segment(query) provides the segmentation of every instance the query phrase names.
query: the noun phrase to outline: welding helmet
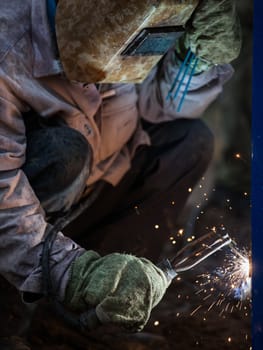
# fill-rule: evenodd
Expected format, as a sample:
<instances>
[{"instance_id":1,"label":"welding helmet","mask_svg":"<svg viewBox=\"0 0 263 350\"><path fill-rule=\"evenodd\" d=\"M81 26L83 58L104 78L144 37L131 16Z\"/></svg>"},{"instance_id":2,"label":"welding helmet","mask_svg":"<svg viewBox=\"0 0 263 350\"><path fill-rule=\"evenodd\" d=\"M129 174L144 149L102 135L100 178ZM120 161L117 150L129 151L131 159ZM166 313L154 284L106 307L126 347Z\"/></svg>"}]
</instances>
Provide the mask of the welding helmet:
<instances>
[{"instance_id":1,"label":"welding helmet","mask_svg":"<svg viewBox=\"0 0 263 350\"><path fill-rule=\"evenodd\" d=\"M152 68L175 42L182 33L184 25L198 4L198 0L95 0L59 0L56 16L56 33L60 57L67 79L91 83L104 83L133 82L138 83L144 80Z\"/></svg>"}]
</instances>

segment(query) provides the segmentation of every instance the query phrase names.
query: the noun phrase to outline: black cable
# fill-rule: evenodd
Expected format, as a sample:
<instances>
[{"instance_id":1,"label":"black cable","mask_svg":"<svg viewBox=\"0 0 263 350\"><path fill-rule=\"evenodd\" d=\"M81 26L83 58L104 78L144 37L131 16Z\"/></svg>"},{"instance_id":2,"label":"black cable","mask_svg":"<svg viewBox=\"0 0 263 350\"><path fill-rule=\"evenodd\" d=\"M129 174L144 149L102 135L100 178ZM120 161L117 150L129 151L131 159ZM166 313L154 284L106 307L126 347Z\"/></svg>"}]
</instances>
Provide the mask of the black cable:
<instances>
[{"instance_id":1,"label":"black cable","mask_svg":"<svg viewBox=\"0 0 263 350\"><path fill-rule=\"evenodd\" d=\"M76 207L71 211L61 218L57 219L53 226L49 226L46 237L44 241L42 253L41 262L43 278L43 282L44 296L51 302L54 307L57 314L70 326L80 331L89 330L96 328L101 324L98 318L94 309L85 312L78 316L72 313L65 309L63 305L58 301L54 292L50 271L50 252L53 244L57 236L58 231L59 232L71 222L75 219L94 202L97 198L101 191L104 186L104 182L100 182L96 187L96 189Z\"/></svg>"}]
</instances>

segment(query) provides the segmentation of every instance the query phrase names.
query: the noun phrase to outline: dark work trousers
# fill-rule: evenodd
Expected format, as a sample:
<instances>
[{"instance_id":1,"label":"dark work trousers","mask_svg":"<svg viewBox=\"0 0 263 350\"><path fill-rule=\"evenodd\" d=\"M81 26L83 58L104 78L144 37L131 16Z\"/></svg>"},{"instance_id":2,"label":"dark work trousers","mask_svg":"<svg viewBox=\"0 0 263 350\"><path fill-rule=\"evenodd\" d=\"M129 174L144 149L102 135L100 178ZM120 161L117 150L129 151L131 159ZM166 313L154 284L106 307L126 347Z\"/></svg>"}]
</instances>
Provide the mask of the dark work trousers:
<instances>
[{"instance_id":1,"label":"dark work trousers","mask_svg":"<svg viewBox=\"0 0 263 350\"><path fill-rule=\"evenodd\" d=\"M157 124L143 122L143 126L150 136L151 140L151 146L140 146L137 150L130 169L116 187L106 183L98 198L89 208L63 230L64 234L69 235L87 249L93 249L102 254L107 254L113 252L130 253L146 257L154 261L158 259L164 244L175 231L178 217L190 193L188 188L193 188L205 171L211 159L213 152L213 136L202 120L179 119L174 121ZM59 199L59 191L63 186L67 187L70 181L64 170L72 168L73 179L84 165L87 148L82 136L68 128L67 143L59 141L58 128L50 127L43 132L38 130L38 135L34 138L34 132L28 133L28 140L27 161L24 168L31 184L40 200L50 194L56 193ZM53 158L52 165L48 170L47 161L43 161L45 149L38 146L41 141L42 134L44 139L41 145L49 143L49 157ZM35 159L39 157L38 165L40 171L34 171L34 177L31 173L29 163L34 154ZM79 142L72 141L75 147L71 147L71 141L77 137ZM57 175L52 176L51 171ZM53 138L52 133L57 133ZM67 175L71 172L66 170ZM56 169L55 165L57 159Z\"/></svg>"}]
</instances>

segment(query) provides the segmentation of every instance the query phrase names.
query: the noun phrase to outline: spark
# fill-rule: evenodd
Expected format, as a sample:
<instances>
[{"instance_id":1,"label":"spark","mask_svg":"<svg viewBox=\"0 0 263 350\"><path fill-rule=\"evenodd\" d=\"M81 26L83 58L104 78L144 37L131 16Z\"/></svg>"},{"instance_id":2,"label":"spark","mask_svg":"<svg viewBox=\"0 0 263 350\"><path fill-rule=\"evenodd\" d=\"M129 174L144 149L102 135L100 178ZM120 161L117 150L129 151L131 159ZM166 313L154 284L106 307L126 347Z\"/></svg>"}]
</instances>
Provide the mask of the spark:
<instances>
[{"instance_id":1,"label":"spark","mask_svg":"<svg viewBox=\"0 0 263 350\"><path fill-rule=\"evenodd\" d=\"M209 306L208 311L209 311L213 308L216 303L216 301L215 301Z\"/></svg>"},{"instance_id":2,"label":"spark","mask_svg":"<svg viewBox=\"0 0 263 350\"><path fill-rule=\"evenodd\" d=\"M159 229L159 225L157 223L155 226L155 229Z\"/></svg>"},{"instance_id":3,"label":"spark","mask_svg":"<svg viewBox=\"0 0 263 350\"><path fill-rule=\"evenodd\" d=\"M234 157L239 160L241 161L246 165L250 164L249 163L248 159L239 153L236 153L235 155L234 153Z\"/></svg>"},{"instance_id":4,"label":"spark","mask_svg":"<svg viewBox=\"0 0 263 350\"><path fill-rule=\"evenodd\" d=\"M231 313L235 310L242 311L244 308L244 316L249 316L247 309L251 307L251 271L250 252L244 249L242 250L237 249L236 243L232 243L225 255L222 266L217 267L214 271L207 273L203 273L197 276L195 283L201 288L194 293L202 298L203 303L201 306L206 308L207 312L214 308L218 309L220 317L224 317L224 313ZM197 307L192 313L196 313L201 307ZM210 300L209 306L205 306L205 303ZM243 306L246 301L248 306ZM216 231L215 226L214 229Z\"/></svg>"},{"instance_id":5,"label":"spark","mask_svg":"<svg viewBox=\"0 0 263 350\"><path fill-rule=\"evenodd\" d=\"M197 308L190 313L190 316L193 316L198 310L202 308L202 305L199 305Z\"/></svg>"},{"instance_id":6,"label":"spark","mask_svg":"<svg viewBox=\"0 0 263 350\"><path fill-rule=\"evenodd\" d=\"M155 321L154 324L154 326L157 326L155 327L159 326L160 322L159 324L159 321Z\"/></svg>"},{"instance_id":7,"label":"spark","mask_svg":"<svg viewBox=\"0 0 263 350\"><path fill-rule=\"evenodd\" d=\"M251 265L248 253L244 251L240 251L234 246L233 246L230 253L227 256L226 266L224 267L224 271L219 269L219 273L224 279L226 286L231 290L229 291L234 293L234 298L238 300L244 300L248 297L250 297L251 281Z\"/></svg>"},{"instance_id":8,"label":"spark","mask_svg":"<svg viewBox=\"0 0 263 350\"><path fill-rule=\"evenodd\" d=\"M177 243L174 237L173 236L169 236L171 237L169 238L172 244L175 245Z\"/></svg>"},{"instance_id":9,"label":"spark","mask_svg":"<svg viewBox=\"0 0 263 350\"><path fill-rule=\"evenodd\" d=\"M184 232L184 230L183 229L179 229L178 232L177 236L178 235L179 236L183 236Z\"/></svg>"},{"instance_id":10,"label":"spark","mask_svg":"<svg viewBox=\"0 0 263 350\"><path fill-rule=\"evenodd\" d=\"M188 188L188 192L191 193L192 192L192 188Z\"/></svg>"},{"instance_id":11,"label":"spark","mask_svg":"<svg viewBox=\"0 0 263 350\"><path fill-rule=\"evenodd\" d=\"M211 297L213 295L211 294L208 295L202 299L205 301Z\"/></svg>"},{"instance_id":12,"label":"spark","mask_svg":"<svg viewBox=\"0 0 263 350\"><path fill-rule=\"evenodd\" d=\"M138 205L134 206L134 209L137 215L140 215L140 212L138 206L136 206Z\"/></svg>"},{"instance_id":13,"label":"spark","mask_svg":"<svg viewBox=\"0 0 263 350\"><path fill-rule=\"evenodd\" d=\"M222 319L226 319L226 313L235 315L238 311L244 317L249 315L249 310L245 310L244 303L247 299L248 293L243 291L245 287L242 282L251 276L250 255L248 251L238 249L232 239L226 251L222 251L223 257L220 252L220 256L224 258L220 262L219 267L215 266L212 270L207 273L196 274L191 281L195 284L196 288L194 292L195 296L197 302L193 304L188 314L189 316L194 318L201 314L200 319L204 327L209 324L211 316L213 318L216 311ZM175 297L178 303L185 302L189 303L193 300L191 294L180 294L176 293ZM234 334L225 335L225 344L229 347L234 346L235 340ZM223 225L211 229L216 233L223 230L225 235L227 232ZM195 236L191 236L185 235L188 242L196 239ZM181 276L176 276L176 280L181 280ZM176 317L182 316L179 313L175 313ZM183 234L183 228L177 232ZM242 342L245 342L244 337Z\"/></svg>"}]
</instances>

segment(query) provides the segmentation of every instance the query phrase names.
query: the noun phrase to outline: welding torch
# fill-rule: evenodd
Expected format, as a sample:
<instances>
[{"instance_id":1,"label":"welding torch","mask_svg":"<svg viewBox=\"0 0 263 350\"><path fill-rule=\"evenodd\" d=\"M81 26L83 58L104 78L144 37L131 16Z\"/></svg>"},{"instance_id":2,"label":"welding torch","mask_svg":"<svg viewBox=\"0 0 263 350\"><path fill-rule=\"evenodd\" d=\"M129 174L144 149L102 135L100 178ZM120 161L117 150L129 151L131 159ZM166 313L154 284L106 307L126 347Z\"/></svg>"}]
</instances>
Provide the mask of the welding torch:
<instances>
[{"instance_id":1,"label":"welding torch","mask_svg":"<svg viewBox=\"0 0 263 350\"><path fill-rule=\"evenodd\" d=\"M169 281L173 280L177 275L193 268L204 260L224 247L228 245L235 251L234 242L226 232L222 228L219 233L212 231L194 240L186 245L172 257L161 261L157 265L164 273ZM44 288L46 292L47 297L52 290L52 281L50 276L49 255L50 247L55 239L56 233L77 217L86 208L96 199L103 187L103 183L102 182L95 192L90 195L86 201L64 217L58 219L49 233L44 243L42 258L42 265L44 277ZM57 312L65 321L73 327L83 331L97 328L101 323L98 318L95 309L92 309L77 316L66 310L63 305L54 298L50 298Z\"/></svg>"},{"instance_id":2,"label":"welding torch","mask_svg":"<svg viewBox=\"0 0 263 350\"><path fill-rule=\"evenodd\" d=\"M169 282L172 280L179 274L191 269L200 263L219 250L226 246L235 244L227 233L219 234L213 231L212 231L197 239L188 244L179 251L172 258L163 260L159 263L157 265L164 273ZM88 311L81 314L78 319L78 328L84 331L88 330L92 330L100 326L101 323L97 316L95 309L92 309Z\"/></svg>"},{"instance_id":3,"label":"welding torch","mask_svg":"<svg viewBox=\"0 0 263 350\"><path fill-rule=\"evenodd\" d=\"M178 274L186 271L191 269L216 252L224 247L229 245L233 246L233 241L227 233L220 235L217 233L212 231L197 239L188 244L176 253L177 254L170 259L165 259L158 264L157 265L165 274L169 281L170 280L174 279Z\"/></svg>"}]
</instances>

